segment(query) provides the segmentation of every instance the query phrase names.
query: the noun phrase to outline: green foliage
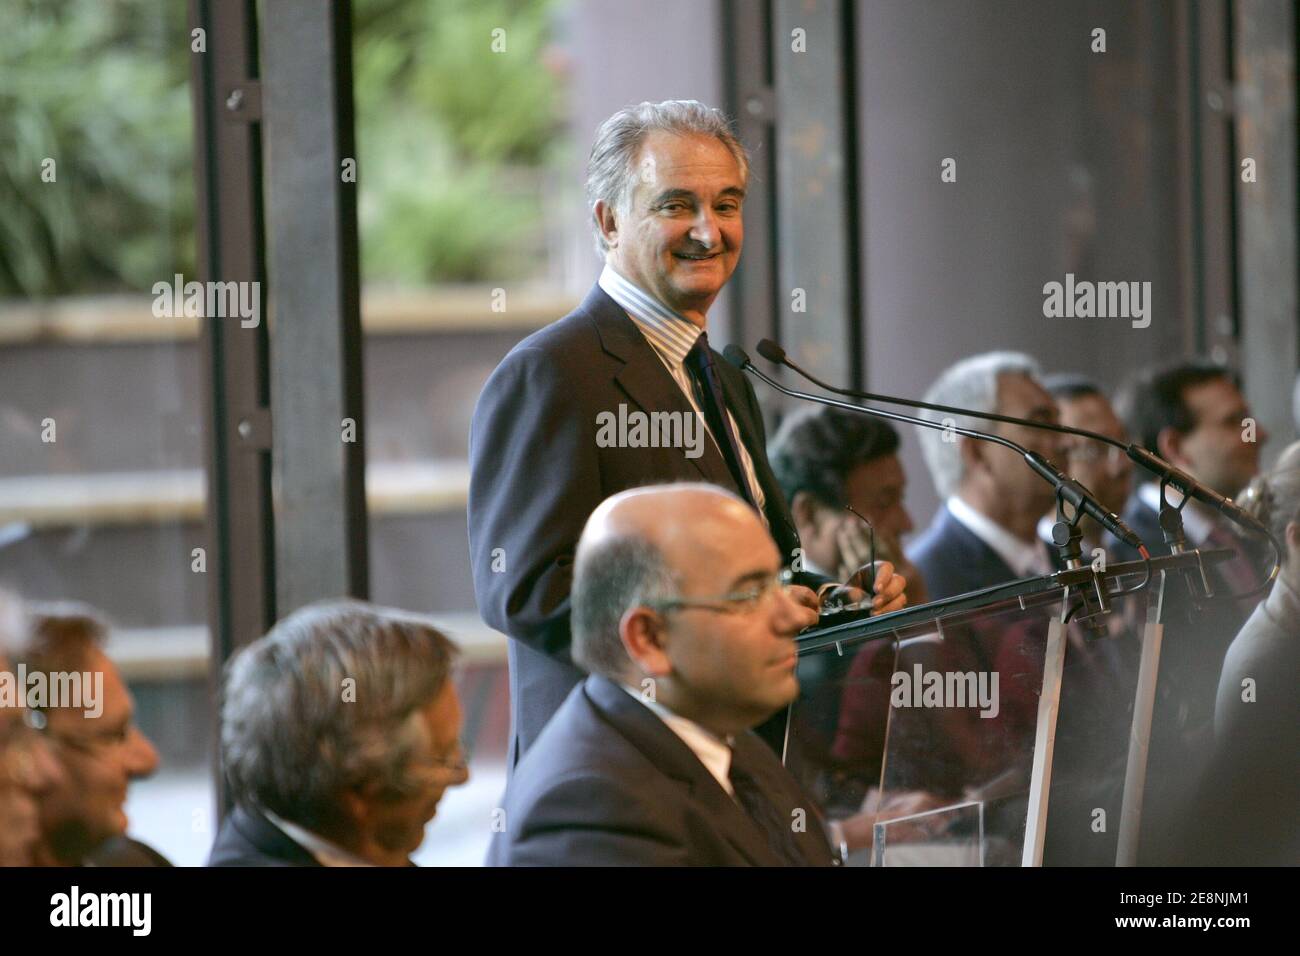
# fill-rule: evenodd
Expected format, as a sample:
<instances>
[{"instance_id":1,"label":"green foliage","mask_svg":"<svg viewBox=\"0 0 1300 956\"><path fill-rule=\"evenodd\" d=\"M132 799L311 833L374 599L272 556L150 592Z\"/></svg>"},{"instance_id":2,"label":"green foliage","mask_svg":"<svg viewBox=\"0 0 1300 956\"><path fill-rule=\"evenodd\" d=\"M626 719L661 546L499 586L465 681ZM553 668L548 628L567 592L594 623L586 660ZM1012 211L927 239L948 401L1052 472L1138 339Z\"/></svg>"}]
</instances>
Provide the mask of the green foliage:
<instances>
[{"instance_id":1,"label":"green foliage","mask_svg":"<svg viewBox=\"0 0 1300 956\"><path fill-rule=\"evenodd\" d=\"M546 168L554 166L559 143L561 91L559 78L546 65L548 36L555 3L550 0L354 0L354 91L357 113L363 268L366 278L406 283L515 278L535 272Z\"/></svg>"},{"instance_id":2,"label":"green foliage","mask_svg":"<svg viewBox=\"0 0 1300 956\"><path fill-rule=\"evenodd\" d=\"M148 290L155 281L195 270L193 136L189 83L190 40L185 5L177 0L4 0L0 20L0 296L39 297L88 292ZM561 79L546 63L554 0L354 0L353 63L363 267L366 279L412 284L526 276L537 272L544 186L559 150ZM42 161L55 159L56 182L41 182ZM504 30L505 52L492 52L493 30Z\"/></svg>"},{"instance_id":3,"label":"green foliage","mask_svg":"<svg viewBox=\"0 0 1300 956\"><path fill-rule=\"evenodd\" d=\"M82 291L146 290L163 275L192 269L194 232L187 37L184 5L135 0L5 0L6 14L0 29L0 263L0 296L40 297ZM54 159L55 182L41 181L44 160Z\"/></svg>"}]
</instances>

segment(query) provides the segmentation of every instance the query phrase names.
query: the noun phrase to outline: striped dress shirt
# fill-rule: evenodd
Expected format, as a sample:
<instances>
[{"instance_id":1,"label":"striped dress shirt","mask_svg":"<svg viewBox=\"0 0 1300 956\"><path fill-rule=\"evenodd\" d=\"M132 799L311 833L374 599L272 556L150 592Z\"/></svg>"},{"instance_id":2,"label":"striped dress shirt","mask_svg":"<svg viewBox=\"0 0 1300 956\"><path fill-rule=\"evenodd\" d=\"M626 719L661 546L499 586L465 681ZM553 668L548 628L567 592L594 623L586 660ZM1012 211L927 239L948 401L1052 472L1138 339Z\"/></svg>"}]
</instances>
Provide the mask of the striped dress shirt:
<instances>
[{"instance_id":1,"label":"striped dress shirt","mask_svg":"<svg viewBox=\"0 0 1300 956\"><path fill-rule=\"evenodd\" d=\"M722 453L716 437L709 429L697 395L695 382L685 364L685 358L702 332L696 325L623 277L606 263L599 280L599 285L628 315L647 340L685 396L699 418L704 433L708 434ZM752 459L742 439L740 445L741 466L753 500L766 526L767 520L764 510L765 498L756 476ZM725 409L731 426L738 438L741 432L730 409Z\"/></svg>"}]
</instances>

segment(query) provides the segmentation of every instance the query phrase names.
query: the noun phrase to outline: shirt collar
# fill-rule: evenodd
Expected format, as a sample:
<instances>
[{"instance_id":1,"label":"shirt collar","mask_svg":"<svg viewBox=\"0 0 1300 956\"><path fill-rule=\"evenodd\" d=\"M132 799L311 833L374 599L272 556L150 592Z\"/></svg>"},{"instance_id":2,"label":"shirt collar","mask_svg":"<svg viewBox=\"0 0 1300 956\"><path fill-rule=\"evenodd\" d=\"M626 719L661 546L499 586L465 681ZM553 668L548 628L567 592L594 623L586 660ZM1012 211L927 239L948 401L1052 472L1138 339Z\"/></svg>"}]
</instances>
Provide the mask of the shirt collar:
<instances>
[{"instance_id":1,"label":"shirt collar","mask_svg":"<svg viewBox=\"0 0 1300 956\"><path fill-rule=\"evenodd\" d=\"M956 494L947 499L946 506L954 517L1000 557L1017 577L1034 576L1050 572L1050 568L1042 543L1037 540L1030 542L1023 541L972 507Z\"/></svg>"},{"instance_id":2,"label":"shirt collar","mask_svg":"<svg viewBox=\"0 0 1300 956\"><path fill-rule=\"evenodd\" d=\"M682 740L729 795L734 795L734 790L730 781L730 768L732 757L732 737L724 740L693 721L678 715L662 704L648 699L640 692L626 685L619 684L622 689L653 712Z\"/></svg>"},{"instance_id":3,"label":"shirt collar","mask_svg":"<svg viewBox=\"0 0 1300 956\"><path fill-rule=\"evenodd\" d=\"M673 368L680 367L701 333L701 329L689 320L622 276L610 265L606 263L597 283L617 304L621 306L668 365Z\"/></svg>"},{"instance_id":4,"label":"shirt collar","mask_svg":"<svg viewBox=\"0 0 1300 956\"><path fill-rule=\"evenodd\" d=\"M291 839L310 853L323 867L370 867L374 864L344 849L298 825L286 820L262 807L262 813Z\"/></svg>"}]
</instances>

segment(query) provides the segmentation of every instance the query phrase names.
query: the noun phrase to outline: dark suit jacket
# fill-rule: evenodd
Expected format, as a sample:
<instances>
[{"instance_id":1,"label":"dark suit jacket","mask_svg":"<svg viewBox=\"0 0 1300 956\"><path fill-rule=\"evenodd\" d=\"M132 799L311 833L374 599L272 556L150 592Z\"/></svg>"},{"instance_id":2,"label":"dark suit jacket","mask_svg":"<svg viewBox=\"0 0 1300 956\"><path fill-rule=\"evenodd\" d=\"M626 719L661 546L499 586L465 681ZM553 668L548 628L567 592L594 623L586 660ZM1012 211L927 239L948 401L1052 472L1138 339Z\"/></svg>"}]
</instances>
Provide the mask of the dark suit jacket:
<instances>
[{"instance_id":1,"label":"dark suit jacket","mask_svg":"<svg viewBox=\"0 0 1300 956\"><path fill-rule=\"evenodd\" d=\"M774 866L782 864L761 830L727 793L688 747L659 717L610 680L594 675L575 688L516 769L505 793L505 830L494 834L487 858L488 865L613 865ZM748 731L735 739L734 750L786 821L798 807L806 810L806 828L794 836L809 865L831 865L833 855L811 801L760 738Z\"/></svg>"},{"instance_id":2,"label":"dark suit jacket","mask_svg":"<svg viewBox=\"0 0 1300 956\"><path fill-rule=\"evenodd\" d=\"M110 840L88 855L82 865L96 867L172 867L171 863L157 851L145 844L128 836L123 835Z\"/></svg>"},{"instance_id":3,"label":"dark suit jacket","mask_svg":"<svg viewBox=\"0 0 1300 956\"><path fill-rule=\"evenodd\" d=\"M925 582L932 600L938 600L999 584L1016 580L1017 576L998 554L958 520L945 505L941 504L930 525L913 543L907 553ZM1049 550L1049 557L1055 559Z\"/></svg>"},{"instance_id":4,"label":"dark suit jacket","mask_svg":"<svg viewBox=\"0 0 1300 956\"><path fill-rule=\"evenodd\" d=\"M478 400L471 427L468 526L473 575L479 612L488 625L512 638L509 649L513 732L511 766L528 747L582 676L570 658L569 602L575 549L586 520L602 500L618 492L645 485L700 480L738 491L719 448L707 439L701 457L688 459L681 448L599 448L597 415L619 409L694 413L688 401L632 319L597 285L575 311L518 343L491 375ZM713 352L723 390L765 496L765 511L772 535L787 564L799 544L788 506L766 460L764 425L756 396L745 375ZM806 575L803 583L825 583L825 577Z\"/></svg>"},{"instance_id":5,"label":"dark suit jacket","mask_svg":"<svg viewBox=\"0 0 1300 956\"><path fill-rule=\"evenodd\" d=\"M321 865L312 854L289 837L261 813L251 808L236 806L226 817L221 825L207 864L211 867L315 867Z\"/></svg>"}]
</instances>

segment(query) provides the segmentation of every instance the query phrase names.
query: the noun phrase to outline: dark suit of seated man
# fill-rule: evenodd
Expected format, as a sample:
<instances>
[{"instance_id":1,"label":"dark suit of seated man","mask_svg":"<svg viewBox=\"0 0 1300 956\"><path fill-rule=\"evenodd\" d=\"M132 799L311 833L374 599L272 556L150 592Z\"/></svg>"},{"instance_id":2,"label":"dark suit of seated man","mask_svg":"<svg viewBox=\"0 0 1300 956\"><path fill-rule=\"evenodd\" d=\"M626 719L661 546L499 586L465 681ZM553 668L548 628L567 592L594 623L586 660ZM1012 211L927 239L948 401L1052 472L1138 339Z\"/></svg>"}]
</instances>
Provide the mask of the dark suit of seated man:
<instances>
[{"instance_id":1,"label":"dark suit of seated man","mask_svg":"<svg viewBox=\"0 0 1300 956\"><path fill-rule=\"evenodd\" d=\"M577 548L573 602L573 658L591 675L575 687L518 766L506 790L504 830L495 834L488 854L489 865L830 865L833 855L814 805L752 729L797 695L795 634L819 619L797 587L785 587L779 552L752 507L716 485L686 484L629 490L607 500L590 516Z\"/></svg>"},{"instance_id":2,"label":"dark suit of seated man","mask_svg":"<svg viewBox=\"0 0 1300 956\"><path fill-rule=\"evenodd\" d=\"M209 859L209 866L408 866L446 788L466 782L467 770L459 742L461 710L450 672L456 647L425 618L352 600L312 604L291 614L231 661L224 692L221 735L223 765L235 806L222 823Z\"/></svg>"}]
</instances>

